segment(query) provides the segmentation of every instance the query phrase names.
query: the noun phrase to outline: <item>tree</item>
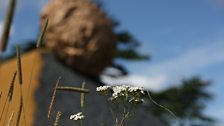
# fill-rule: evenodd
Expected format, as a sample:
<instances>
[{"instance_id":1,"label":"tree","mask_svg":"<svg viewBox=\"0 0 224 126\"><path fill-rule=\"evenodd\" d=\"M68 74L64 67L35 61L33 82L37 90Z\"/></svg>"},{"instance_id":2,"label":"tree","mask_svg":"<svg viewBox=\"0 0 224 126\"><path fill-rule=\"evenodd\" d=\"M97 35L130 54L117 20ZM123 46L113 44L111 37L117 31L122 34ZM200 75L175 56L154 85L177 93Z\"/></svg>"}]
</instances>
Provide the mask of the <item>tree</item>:
<instances>
[{"instance_id":1,"label":"tree","mask_svg":"<svg viewBox=\"0 0 224 126\"><path fill-rule=\"evenodd\" d=\"M175 113L178 118L178 119L180 126L184 126L188 125L195 126L204 125L210 123L214 121L211 117L204 115L203 111L205 107L205 103L212 98L212 96L206 89L211 83L208 81L203 81L201 78L197 77L193 77L189 79L184 79L179 87L173 87L161 92L157 93L153 93L153 97L156 98L159 104L163 105L168 108ZM174 123L171 121L173 121L169 115L169 114L162 110L158 109L157 109L150 104L148 108L157 116L166 123L169 124Z\"/></svg>"}]
</instances>

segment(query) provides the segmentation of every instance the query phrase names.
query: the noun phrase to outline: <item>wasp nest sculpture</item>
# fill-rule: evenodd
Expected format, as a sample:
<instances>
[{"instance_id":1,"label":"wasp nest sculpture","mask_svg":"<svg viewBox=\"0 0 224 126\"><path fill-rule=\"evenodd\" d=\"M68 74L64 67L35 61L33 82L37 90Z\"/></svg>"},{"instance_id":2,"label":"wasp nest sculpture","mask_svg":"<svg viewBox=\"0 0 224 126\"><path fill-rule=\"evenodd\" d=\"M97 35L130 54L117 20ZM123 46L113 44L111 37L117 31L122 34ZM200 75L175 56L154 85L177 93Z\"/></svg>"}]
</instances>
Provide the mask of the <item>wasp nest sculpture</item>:
<instances>
[{"instance_id":1,"label":"wasp nest sculpture","mask_svg":"<svg viewBox=\"0 0 224 126\"><path fill-rule=\"evenodd\" d=\"M91 75L97 75L107 66L111 63L115 55L116 51L116 40L115 36L113 32L113 23L98 6L91 2L87 0L51 0L48 4L43 10L41 16L41 22L44 22L47 18L49 21L48 27L45 34L46 38L46 47L51 49L59 58L62 61L67 65L77 71L84 74Z\"/></svg>"}]
</instances>

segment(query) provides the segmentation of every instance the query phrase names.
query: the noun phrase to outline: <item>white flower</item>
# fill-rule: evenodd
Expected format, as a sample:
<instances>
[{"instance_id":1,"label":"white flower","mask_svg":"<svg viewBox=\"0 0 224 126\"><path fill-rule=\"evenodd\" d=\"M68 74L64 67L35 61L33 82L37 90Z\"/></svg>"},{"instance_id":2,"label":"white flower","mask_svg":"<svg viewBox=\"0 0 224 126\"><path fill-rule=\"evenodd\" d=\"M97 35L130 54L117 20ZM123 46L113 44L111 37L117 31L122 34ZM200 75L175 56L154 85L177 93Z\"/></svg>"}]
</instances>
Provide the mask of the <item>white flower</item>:
<instances>
[{"instance_id":1,"label":"white flower","mask_svg":"<svg viewBox=\"0 0 224 126\"><path fill-rule=\"evenodd\" d=\"M70 116L70 119L75 121L82 120L84 118L84 114L83 116L82 112L80 112L76 114Z\"/></svg>"},{"instance_id":2,"label":"white flower","mask_svg":"<svg viewBox=\"0 0 224 126\"><path fill-rule=\"evenodd\" d=\"M144 99L134 98L132 98L128 101L131 103L143 103L144 101Z\"/></svg>"},{"instance_id":3,"label":"white flower","mask_svg":"<svg viewBox=\"0 0 224 126\"><path fill-rule=\"evenodd\" d=\"M129 87L128 91L131 93L134 92L138 92L138 91L142 94L144 94L144 91L142 87L141 87L131 86L133 87Z\"/></svg>"},{"instance_id":4,"label":"white flower","mask_svg":"<svg viewBox=\"0 0 224 126\"><path fill-rule=\"evenodd\" d=\"M103 92L108 90L109 88L110 90L110 86L99 86L101 87L97 87L96 90L98 92Z\"/></svg>"},{"instance_id":5,"label":"white flower","mask_svg":"<svg viewBox=\"0 0 224 126\"><path fill-rule=\"evenodd\" d=\"M125 96L125 94L127 90L127 89L130 87L126 85L123 85L119 86L115 86L112 88L113 90L112 98L115 99L119 97L120 96Z\"/></svg>"}]
</instances>

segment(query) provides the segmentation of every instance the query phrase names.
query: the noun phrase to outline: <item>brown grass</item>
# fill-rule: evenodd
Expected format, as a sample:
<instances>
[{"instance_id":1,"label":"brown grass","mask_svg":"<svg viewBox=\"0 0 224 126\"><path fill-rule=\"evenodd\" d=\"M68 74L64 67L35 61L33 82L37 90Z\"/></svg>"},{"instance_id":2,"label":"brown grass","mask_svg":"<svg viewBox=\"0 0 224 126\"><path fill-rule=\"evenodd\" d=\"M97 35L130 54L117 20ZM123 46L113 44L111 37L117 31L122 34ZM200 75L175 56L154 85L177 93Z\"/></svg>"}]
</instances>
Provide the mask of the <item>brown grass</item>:
<instances>
[{"instance_id":1,"label":"brown grass","mask_svg":"<svg viewBox=\"0 0 224 126\"><path fill-rule=\"evenodd\" d=\"M22 67L23 75L23 83L22 90L26 93L28 89L28 87L30 76L30 70L32 67L32 63L34 55L36 55L36 64L34 69L32 83L32 87L30 88L30 92L29 96L27 99L25 96L23 100L26 101L29 97L29 107L25 107L26 109L26 118L27 126L32 126L36 109L36 102L34 96L34 94L37 89L39 85L39 81L40 71L42 67L41 52L45 51L41 49L39 50L35 50L25 54L26 55L22 55L21 57L23 61L23 69ZM1 82L0 87L1 91L6 91L9 89L12 78L13 73L17 70L17 63L16 58L15 58L2 63L1 64L1 72L2 70L1 78ZM20 99L20 89L19 85L15 84L13 96L13 98L10 104L9 109L9 113L13 113L11 112L19 109ZM3 92L1 98L0 111L1 113L4 104L2 104L2 101L6 100L8 95L7 92ZM24 126L24 120L25 119L21 118L20 125ZM4 121L0 122L0 126L3 126L3 122ZM19 83L17 78L16 80L15 78L15 83ZM8 114L7 119L11 117ZM5 117L6 116L4 112L3 117ZM4 75L3 73L4 70Z\"/></svg>"},{"instance_id":2,"label":"brown grass","mask_svg":"<svg viewBox=\"0 0 224 126\"><path fill-rule=\"evenodd\" d=\"M55 99L56 94L57 92L57 88L60 82L61 77L59 77L55 85L53 92L52 97L49 108L48 113L48 120L50 117L52 112L53 106Z\"/></svg>"}]
</instances>

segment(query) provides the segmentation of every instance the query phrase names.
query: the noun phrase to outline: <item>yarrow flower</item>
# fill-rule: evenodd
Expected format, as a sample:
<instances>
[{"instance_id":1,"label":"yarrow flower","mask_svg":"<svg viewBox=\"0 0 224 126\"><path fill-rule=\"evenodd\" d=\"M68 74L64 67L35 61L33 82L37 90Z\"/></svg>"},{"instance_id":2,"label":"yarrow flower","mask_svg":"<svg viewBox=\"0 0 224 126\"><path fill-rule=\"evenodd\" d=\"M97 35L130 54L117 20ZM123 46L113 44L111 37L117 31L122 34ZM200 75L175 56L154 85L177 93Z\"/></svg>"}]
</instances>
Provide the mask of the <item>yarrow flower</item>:
<instances>
[{"instance_id":1,"label":"yarrow flower","mask_svg":"<svg viewBox=\"0 0 224 126\"><path fill-rule=\"evenodd\" d=\"M84 114L83 116L82 112L80 112L76 114L70 116L70 119L76 121L82 120L84 118Z\"/></svg>"},{"instance_id":2,"label":"yarrow flower","mask_svg":"<svg viewBox=\"0 0 224 126\"><path fill-rule=\"evenodd\" d=\"M129 87L128 91L131 93L134 92L138 92L144 95L144 91L142 87L141 87L131 86L133 87Z\"/></svg>"},{"instance_id":3,"label":"yarrow flower","mask_svg":"<svg viewBox=\"0 0 224 126\"><path fill-rule=\"evenodd\" d=\"M96 88L96 91L102 93L106 93L104 92L108 93L107 91L111 90L112 92L112 96L108 99L111 101L118 100L122 100L124 97L128 102L133 103L142 103L145 101L142 98L142 97L145 93L144 94L144 89L142 87L138 87L129 85L120 85L118 86L101 86Z\"/></svg>"},{"instance_id":4,"label":"yarrow flower","mask_svg":"<svg viewBox=\"0 0 224 126\"><path fill-rule=\"evenodd\" d=\"M115 86L112 88L113 92L111 99L112 100L113 100L119 97L125 96L126 92L127 94L127 89L130 87L127 85L123 85L119 86Z\"/></svg>"},{"instance_id":5,"label":"yarrow flower","mask_svg":"<svg viewBox=\"0 0 224 126\"><path fill-rule=\"evenodd\" d=\"M97 87L96 90L98 92L103 92L107 91L112 87L108 86L99 86L101 87Z\"/></svg>"},{"instance_id":6,"label":"yarrow flower","mask_svg":"<svg viewBox=\"0 0 224 126\"><path fill-rule=\"evenodd\" d=\"M131 103L143 103L144 101L144 99L140 98L132 98L128 101Z\"/></svg>"}]
</instances>

